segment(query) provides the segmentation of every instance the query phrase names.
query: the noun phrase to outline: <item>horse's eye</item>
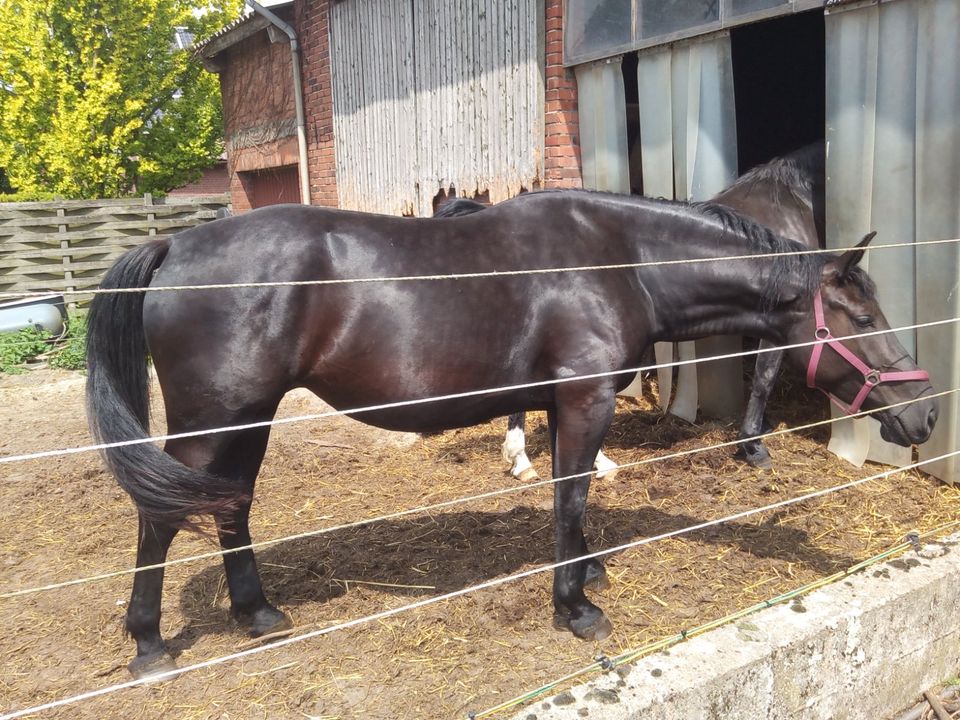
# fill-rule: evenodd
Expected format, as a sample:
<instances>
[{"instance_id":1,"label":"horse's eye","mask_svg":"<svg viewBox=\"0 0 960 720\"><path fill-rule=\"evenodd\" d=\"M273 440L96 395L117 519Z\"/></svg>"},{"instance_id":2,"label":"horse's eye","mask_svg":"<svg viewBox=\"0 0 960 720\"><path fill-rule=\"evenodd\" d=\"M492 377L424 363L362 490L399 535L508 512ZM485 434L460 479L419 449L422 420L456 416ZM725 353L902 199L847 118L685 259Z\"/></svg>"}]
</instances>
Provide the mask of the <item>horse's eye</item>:
<instances>
[{"instance_id":1,"label":"horse's eye","mask_svg":"<svg viewBox=\"0 0 960 720\"><path fill-rule=\"evenodd\" d=\"M874 317L867 315L863 315L865 316L860 316L855 319L856 325L860 328L865 329L874 327Z\"/></svg>"}]
</instances>

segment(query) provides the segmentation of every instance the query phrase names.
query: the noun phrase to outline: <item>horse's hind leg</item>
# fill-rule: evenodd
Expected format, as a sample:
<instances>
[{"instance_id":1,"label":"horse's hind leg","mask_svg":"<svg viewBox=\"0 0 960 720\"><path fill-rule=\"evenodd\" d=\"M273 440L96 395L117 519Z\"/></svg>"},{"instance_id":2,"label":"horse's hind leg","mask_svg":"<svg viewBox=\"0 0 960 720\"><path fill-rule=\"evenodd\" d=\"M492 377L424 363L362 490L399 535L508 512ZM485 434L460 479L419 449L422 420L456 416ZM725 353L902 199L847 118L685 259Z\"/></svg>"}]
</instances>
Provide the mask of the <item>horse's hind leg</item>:
<instances>
[{"instance_id":1,"label":"horse's hind leg","mask_svg":"<svg viewBox=\"0 0 960 720\"><path fill-rule=\"evenodd\" d=\"M524 482L531 482L539 479L539 475L533 467L525 452L525 436L524 432L525 418L525 413L521 412L508 416L508 428L504 443L502 445L502 455L504 460L511 465L511 474Z\"/></svg>"},{"instance_id":2,"label":"horse's hind leg","mask_svg":"<svg viewBox=\"0 0 960 720\"><path fill-rule=\"evenodd\" d=\"M567 561L586 554L588 550L583 530L591 470L602 440L613 418L615 399L613 387L577 387L572 384L557 389L557 409L549 413L552 439L554 478L571 477L556 484L554 501L557 562ZM591 580L598 584L605 584L606 575L601 563L594 559L563 565L555 570L553 597L555 610L554 623L556 627L570 630L579 637L590 640L602 640L610 634L612 627L602 611L585 597L584 586Z\"/></svg>"},{"instance_id":3,"label":"horse's hind leg","mask_svg":"<svg viewBox=\"0 0 960 720\"><path fill-rule=\"evenodd\" d=\"M225 553L223 559L226 577L231 600L231 612L238 620L249 624L250 634L255 637L286 629L292 626L290 618L268 602L263 591L257 568L253 550L247 547L252 543L248 521L255 481L265 450L269 433L267 428L246 431L235 441L213 469L218 473L238 478L243 484L243 503L234 510L216 517L219 538L222 549L226 551L238 548L247 548L238 551Z\"/></svg>"},{"instance_id":4,"label":"horse's hind leg","mask_svg":"<svg viewBox=\"0 0 960 720\"><path fill-rule=\"evenodd\" d=\"M176 668L175 662L166 650L159 628L164 567L139 572L135 575L131 597L127 612L125 628L137 643L137 656L127 667L135 678L147 677ZM148 521L141 516L139 522L137 556L137 568L164 563L170 545L178 530L170 525Z\"/></svg>"},{"instance_id":5,"label":"horse's hind leg","mask_svg":"<svg viewBox=\"0 0 960 720\"><path fill-rule=\"evenodd\" d=\"M751 389L751 393L739 434L739 439L750 438L765 432L764 422L766 406L777 378L784 354L782 350L758 353ZM767 469L773 466L769 452L761 439L740 442L736 457L742 457L750 466ZM760 349L774 347L766 341L760 341Z\"/></svg>"},{"instance_id":6,"label":"horse's hind leg","mask_svg":"<svg viewBox=\"0 0 960 720\"><path fill-rule=\"evenodd\" d=\"M189 467L205 469L222 476L237 479L237 496L243 498L241 506L226 516L217 518L221 544L226 549L250 544L247 519L255 478L266 447L268 429L258 429L231 433L218 433L169 441L164 450ZM159 630L164 569L158 568L137 573L127 614L126 628L137 643L137 656L128 666L135 678L153 675L176 667L165 647ZM251 549L225 556L224 561L233 606L238 614L251 617L255 626L261 633L282 627L285 616L267 603L264 597ZM164 563L168 548L178 530L173 526L141 519L138 543L137 567ZM208 413L197 424L202 427L220 427L265 419L273 413L240 414ZM195 429L173 421L170 427L172 433ZM168 405L168 417L176 417Z\"/></svg>"}]
</instances>

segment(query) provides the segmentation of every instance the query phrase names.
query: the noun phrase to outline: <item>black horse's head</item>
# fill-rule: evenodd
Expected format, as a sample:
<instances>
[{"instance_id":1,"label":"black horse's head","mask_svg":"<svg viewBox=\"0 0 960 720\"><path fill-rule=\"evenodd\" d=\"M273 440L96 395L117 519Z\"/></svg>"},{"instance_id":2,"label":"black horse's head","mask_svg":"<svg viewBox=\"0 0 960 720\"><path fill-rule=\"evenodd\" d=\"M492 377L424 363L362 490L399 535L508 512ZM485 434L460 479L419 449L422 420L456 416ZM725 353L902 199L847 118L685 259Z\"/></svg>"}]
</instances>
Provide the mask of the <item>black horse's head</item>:
<instances>
[{"instance_id":1,"label":"black horse's head","mask_svg":"<svg viewBox=\"0 0 960 720\"><path fill-rule=\"evenodd\" d=\"M938 401L928 396L934 393L927 374L920 369L892 332L877 302L873 283L864 271L858 267L866 246L876 233L870 233L854 248L825 263L810 307L795 325L789 339L792 344L818 339L827 341L818 346L797 348L790 351L792 361L804 368L808 385L822 390L848 413L877 410L874 415L881 423L881 437L902 446L925 442L930 436L938 415ZM876 409L908 401L914 401L883 410Z\"/></svg>"}]
</instances>

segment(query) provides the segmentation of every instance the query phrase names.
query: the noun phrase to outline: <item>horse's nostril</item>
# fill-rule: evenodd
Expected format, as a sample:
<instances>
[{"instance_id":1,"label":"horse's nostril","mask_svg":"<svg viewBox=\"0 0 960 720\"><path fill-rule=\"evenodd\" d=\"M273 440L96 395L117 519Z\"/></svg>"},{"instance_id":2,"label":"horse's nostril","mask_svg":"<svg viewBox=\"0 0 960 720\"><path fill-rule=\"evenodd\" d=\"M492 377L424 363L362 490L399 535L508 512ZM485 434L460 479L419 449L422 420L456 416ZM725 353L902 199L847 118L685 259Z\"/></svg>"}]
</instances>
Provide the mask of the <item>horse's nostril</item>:
<instances>
[{"instance_id":1,"label":"horse's nostril","mask_svg":"<svg viewBox=\"0 0 960 720\"><path fill-rule=\"evenodd\" d=\"M929 413L927 417L927 427L928 431L932 431L934 428L938 418L938 405L934 404Z\"/></svg>"}]
</instances>

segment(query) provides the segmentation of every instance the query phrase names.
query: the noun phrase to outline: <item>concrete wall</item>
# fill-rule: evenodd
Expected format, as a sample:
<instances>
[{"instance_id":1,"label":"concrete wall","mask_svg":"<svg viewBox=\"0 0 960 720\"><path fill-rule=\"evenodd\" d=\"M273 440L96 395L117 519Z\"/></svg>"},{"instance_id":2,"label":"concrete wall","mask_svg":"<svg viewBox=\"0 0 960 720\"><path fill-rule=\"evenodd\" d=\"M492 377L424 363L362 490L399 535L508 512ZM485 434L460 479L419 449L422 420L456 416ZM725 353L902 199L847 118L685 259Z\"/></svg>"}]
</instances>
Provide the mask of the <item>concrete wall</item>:
<instances>
[{"instance_id":1,"label":"concrete wall","mask_svg":"<svg viewBox=\"0 0 960 720\"><path fill-rule=\"evenodd\" d=\"M942 542L927 543L920 553L912 551L786 604L773 607L606 674L596 680L529 705L514 716L515 720L622 720L697 720L732 719L874 720L890 716L912 703L921 692L956 674L960 662L960 536L955 535Z\"/></svg>"}]
</instances>

